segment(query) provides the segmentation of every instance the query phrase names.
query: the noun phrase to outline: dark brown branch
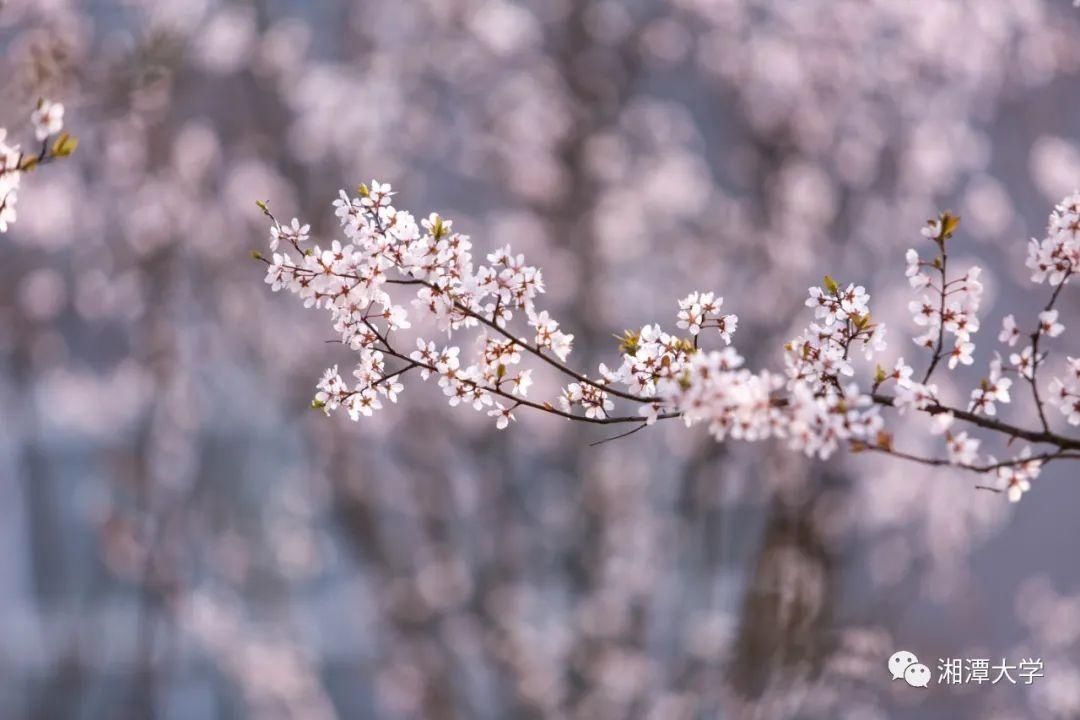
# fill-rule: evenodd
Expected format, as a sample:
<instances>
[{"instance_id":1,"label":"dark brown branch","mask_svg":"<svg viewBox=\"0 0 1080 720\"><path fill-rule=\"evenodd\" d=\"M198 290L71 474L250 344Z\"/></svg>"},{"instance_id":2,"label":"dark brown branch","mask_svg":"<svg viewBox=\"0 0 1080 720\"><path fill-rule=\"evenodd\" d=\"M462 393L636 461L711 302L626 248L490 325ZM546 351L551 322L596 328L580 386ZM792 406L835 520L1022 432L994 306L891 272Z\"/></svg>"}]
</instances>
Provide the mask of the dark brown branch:
<instances>
[{"instance_id":1,"label":"dark brown branch","mask_svg":"<svg viewBox=\"0 0 1080 720\"><path fill-rule=\"evenodd\" d=\"M981 465L954 462L945 458L930 458L896 450L887 446L864 444L859 444L856 448L860 451L881 453L905 460L929 466L937 467L950 466L978 473L987 473L998 469L1023 465L1030 462L1039 462L1044 464L1061 459L1080 459L1080 454L1060 451L1050 452L1024 457L1020 457L993 463Z\"/></svg>"},{"instance_id":2,"label":"dark brown branch","mask_svg":"<svg viewBox=\"0 0 1080 720\"><path fill-rule=\"evenodd\" d=\"M952 413L956 418L980 427L998 432L1011 437L1023 439L1036 443L1042 443L1054 445L1063 450L1080 450L1080 439L1068 437L1044 430L1030 430L1018 427L992 418L967 411L949 407L939 404L934 404L920 411L932 415L937 415L943 413ZM881 406L895 407L895 397L876 393L872 397L873 401Z\"/></svg>"},{"instance_id":3,"label":"dark brown branch","mask_svg":"<svg viewBox=\"0 0 1080 720\"><path fill-rule=\"evenodd\" d=\"M614 396L639 403L650 403L655 402L656 398L640 396L599 383L576 371L542 352L542 348L525 342L518 338L495 322L458 301L454 299L454 306L459 310L497 332L518 347L530 353L556 369L560 372L580 382L597 388ZM418 280L414 280L410 282L421 284L432 289L441 290L429 282Z\"/></svg>"},{"instance_id":4,"label":"dark brown branch","mask_svg":"<svg viewBox=\"0 0 1080 720\"><path fill-rule=\"evenodd\" d=\"M571 413L560 410L546 403L542 404L508 393L500 388L481 385L473 381L455 378L457 381L483 391L511 401L517 404L559 416L571 420L604 425L610 424L641 423L643 419L639 416L621 416L598 418L592 418ZM440 371L433 365L409 357L395 350L390 344L386 336L379 332L377 328L365 318L363 321L376 335L383 344L382 352L409 363L414 367L424 368L437 375L441 375ZM668 419L680 416L682 413L665 413L657 416L657 419Z\"/></svg>"},{"instance_id":5,"label":"dark brown branch","mask_svg":"<svg viewBox=\"0 0 1080 720\"><path fill-rule=\"evenodd\" d=\"M947 459L923 457L895 450L888 446L854 442L859 449L884 453L929 466L952 466L983 473L1032 461L1049 462L1060 459L1080 459L1080 439L1060 435L1051 431L1047 422L1034 378L1030 378L1042 425L1042 430L1030 430L966 410L949 407L937 402L918 411L932 416L950 412L956 419L1008 436L1056 447L1056 451L984 465L956 463ZM402 279L387 279L386 283L424 286L449 298L456 310L500 334L515 346L535 356L565 375L610 395L638 403L658 403L657 398L639 396L590 379L544 353L542 347L517 338L497 322L499 304L491 318L458 301L449 290L420 279L406 278ZM637 423L633 429L591 444L597 445L634 434L647 426L639 416L623 416L592 418L557 409L548 403L539 403L516 396L502 389L500 381L493 386L485 386L470 380L454 378L459 384L512 401L515 407L524 406L571 420L599 424ZM944 236L936 239L942 254L934 263L941 276L940 299L938 336L932 359L924 377L924 384L944 357L944 320L946 297L953 291L948 288L964 279L948 280ZM391 347L387 334L381 333L365 316L363 321L379 339L388 355L406 361L409 365L382 379L387 380L416 367L441 375L433 365L410 358ZM895 397L876 392L879 383L875 383L871 398L875 404L895 408ZM1054 291L1045 309L1051 310L1072 272L1071 268ZM1038 365L1037 343L1041 332L1040 328L1032 335L1035 369ZM771 401L776 408L788 406L788 398L778 397ZM660 414L656 419L669 419L681 416L680 411ZM363 278L336 273L326 268L329 274L362 282ZM314 275L315 271L288 265L293 272ZM268 264L268 260L256 253L256 258ZM856 333L844 347L846 358L848 346Z\"/></svg>"}]
</instances>

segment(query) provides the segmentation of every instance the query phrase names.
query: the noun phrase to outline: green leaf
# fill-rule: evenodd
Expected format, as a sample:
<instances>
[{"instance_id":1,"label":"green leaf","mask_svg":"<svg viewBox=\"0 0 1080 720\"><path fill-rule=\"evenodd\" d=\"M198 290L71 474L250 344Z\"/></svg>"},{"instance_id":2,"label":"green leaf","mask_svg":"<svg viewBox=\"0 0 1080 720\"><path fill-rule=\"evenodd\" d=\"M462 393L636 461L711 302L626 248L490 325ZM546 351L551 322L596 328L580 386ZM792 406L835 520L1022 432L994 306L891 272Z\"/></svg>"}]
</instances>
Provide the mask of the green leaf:
<instances>
[{"instance_id":1,"label":"green leaf","mask_svg":"<svg viewBox=\"0 0 1080 720\"><path fill-rule=\"evenodd\" d=\"M885 370L881 365L877 365L876 367L874 379L875 383L879 384L885 381L887 374Z\"/></svg>"},{"instance_id":2,"label":"green leaf","mask_svg":"<svg viewBox=\"0 0 1080 720\"><path fill-rule=\"evenodd\" d=\"M948 211L941 213L940 218L942 229L942 238L949 238L959 226L960 222L960 217L955 215Z\"/></svg>"},{"instance_id":3,"label":"green leaf","mask_svg":"<svg viewBox=\"0 0 1080 720\"><path fill-rule=\"evenodd\" d=\"M74 152L78 145L78 139L75 137L65 132L58 136L53 145L51 152L54 157L65 157L69 156Z\"/></svg>"}]
</instances>

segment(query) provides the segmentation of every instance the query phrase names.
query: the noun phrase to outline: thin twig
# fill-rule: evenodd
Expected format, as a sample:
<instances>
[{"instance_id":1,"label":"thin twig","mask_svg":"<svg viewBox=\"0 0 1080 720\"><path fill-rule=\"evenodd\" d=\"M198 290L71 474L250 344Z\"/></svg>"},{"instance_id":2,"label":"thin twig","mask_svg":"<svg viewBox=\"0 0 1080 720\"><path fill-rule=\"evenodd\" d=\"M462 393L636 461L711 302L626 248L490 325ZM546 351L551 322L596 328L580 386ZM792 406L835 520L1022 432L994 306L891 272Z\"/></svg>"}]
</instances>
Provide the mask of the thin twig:
<instances>
[{"instance_id":1,"label":"thin twig","mask_svg":"<svg viewBox=\"0 0 1080 720\"><path fill-rule=\"evenodd\" d=\"M1013 467L1026 464L1030 462L1038 462L1044 464L1063 459L1080 459L1080 454L1065 453L1061 451L1051 452L1023 457L982 465L955 462L946 458L926 457L896 450L892 448L879 445L861 444L857 448L862 451L875 452L888 455L927 466L940 467L948 466L983 474L1004 468Z\"/></svg>"},{"instance_id":2,"label":"thin twig","mask_svg":"<svg viewBox=\"0 0 1080 720\"><path fill-rule=\"evenodd\" d=\"M945 325L944 318L946 299L946 290L948 283L946 275L947 269L947 253L945 249L945 240L941 238L939 245L941 252L940 275L941 273L942 286L940 290L939 320L939 332L933 357L922 380L922 385L927 383L943 356Z\"/></svg>"},{"instance_id":3,"label":"thin twig","mask_svg":"<svg viewBox=\"0 0 1080 720\"><path fill-rule=\"evenodd\" d=\"M647 423L642 423L642 424L625 432L590 443L590 447L595 447L609 442L627 437L647 427Z\"/></svg>"},{"instance_id":4,"label":"thin twig","mask_svg":"<svg viewBox=\"0 0 1080 720\"><path fill-rule=\"evenodd\" d=\"M1026 377L1029 383L1036 409L1044 431L1050 432L1050 426L1045 413L1044 404L1039 393L1037 379L1037 372L1040 364L1039 343L1042 333L1041 320L1039 320L1036 330L1031 334L1032 348L1032 369L1030 377ZM1060 283L1053 292L1042 312L1048 312L1052 309L1069 278L1072 273L1071 265L1067 270Z\"/></svg>"}]
</instances>

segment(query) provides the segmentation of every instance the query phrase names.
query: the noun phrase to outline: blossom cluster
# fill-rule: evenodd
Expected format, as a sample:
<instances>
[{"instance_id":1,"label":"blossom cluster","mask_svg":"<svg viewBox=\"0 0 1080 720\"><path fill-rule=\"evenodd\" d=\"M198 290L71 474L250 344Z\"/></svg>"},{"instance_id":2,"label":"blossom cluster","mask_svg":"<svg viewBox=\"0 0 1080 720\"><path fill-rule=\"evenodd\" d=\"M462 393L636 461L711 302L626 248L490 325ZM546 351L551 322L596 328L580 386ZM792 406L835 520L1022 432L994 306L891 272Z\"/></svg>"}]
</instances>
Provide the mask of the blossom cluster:
<instances>
[{"instance_id":1,"label":"blossom cluster","mask_svg":"<svg viewBox=\"0 0 1080 720\"><path fill-rule=\"evenodd\" d=\"M392 188L374 181L370 188L362 185L359 198L350 198L343 192L334 204L347 244L334 240L328 248L307 246L310 228L295 219L290 225L273 224L270 245L273 252L266 280L274 290L286 289L298 295L306 305L327 309L341 341L359 354L351 386L343 381L336 368L325 373L314 403L328 412L343 406L354 420L381 408L383 398L395 403L404 386L397 378L416 368L424 380L434 375L451 405L465 404L496 417L498 426L505 427L532 384L531 369L517 369L524 349L539 354L547 350L562 361L570 351L573 339L544 311L537 311L533 302L544 290L542 273L505 247L486 255L487 264L474 264L471 239L453 230L452 222L432 213L418 224L411 214L391 206ZM488 330L476 337L476 352L468 358L459 345L437 346L434 340L417 339L408 355L391 343L397 332L411 328L410 310L390 293L404 288L411 290L413 311L429 316L447 336L485 324ZM596 385L566 392L563 405L583 404L591 417L603 418L610 404ZM519 339L504 329L517 314L523 315L532 332L532 340ZM385 362L390 357L407 363L403 368L388 374Z\"/></svg>"},{"instance_id":2,"label":"blossom cluster","mask_svg":"<svg viewBox=\"0 0 1080 720\"><path fill-rule=\"evenodd\" d=\"M731 347L703 353L687 342L662 334L656 326L642 328L634 354L627 354L615 378L651 389L650 378L655 384L657 400L640 410L650 423L663 414L680 414L688 425L704 422L718 441L727 438L758 440L773 437L786 439L791 448L826 458L844 441L864 441L874 438L883 425L878 406L848 378L855 373L849 356L852 349L861 348L869 358L884 347L884 326L871 320L868 295L862 287L850 285L844 290L828 277L823 287L810 287L807 305L815 309L815 322L785 346L786 374L765 370L755 373L743 368L743 358ZM738 320L733 315L716 324L725 343L730 342L729 326L733 328ZM680 303L680 307L694 304L695 295Z\"/></svg>"},{"instance_id":3,"label":"blossom cluster","mask_svg":"<svg viewBox=\"0 0 1080 720\"><path fill-rule=\"evenodd\" d=\"M42 99L31 114L31 121L37 141L42 143L40 153L24 154L18 144L8 144L7 129L0 127L0 233L5 233L16 218L17 195L23 174L52 159L69 155L75 150L76 140L67 134L61 135L51 147L48 143L49 138L59 133L63 127L64 108L62 104Z\"/></svg>"},{"instance_id":4,"label":"blossom cluster","mask_svg":"<svg viewBox=\"0 0 1080 720\"><path fill-rule=\"evenodd\" d=\"M1069 424L1075 426L1080 424L1080 357L1068 357L1068 374L1063 378L1054 378L1049 385L1050 396L1048 402L1059 408L1060 412L1065 415Z\"/></svg>"},{"instance_id":5,"label":"blossom cluster","mask_svg":"<svg viewBox=\"0 0 1080 720\"><path fill-rule=\"evenodd\" d=\"M13 146L7 144L7 132L6 128L0 128L0 232L6 232L9 226L16 218L16 211L17 193L21 180L21 173L19 169L21 154L17 145Z\"/></svg>"},{"instance_id":6,"label":"blossom cluster","mask_svg":"<svg viewBox=\"0 0 1080 720\"><path fill-rule=\"evenodd\" d=\"M1032 239L1029 244L1027 266L1032 272L1031 280L1035 283L1048 283L1054 290L1049 304L1039 313L1035 330L1029 335L1030 343L1019 352L1010 354L1009 361L1019 375L1027 379L1037 391L1036 373L1047 357L1039 349L1041 338L1056 338L1064 333L1066 327L1059 320L1059 313L1053 306L1063 288L1074 276L1080 266L1080 193L1073 193L1056 206L1050 216L1046 236L1041 240ZM1068 357L1066 376L1053 378L1049 385L1047 402L1058 409L1070 426L1080 425L1080 358ZM1010 346L1015 345L1021 334L1012 315L1005 317L999 339Z\"/></svg>"},{"instance_id":7,"label":"blossom cluster","mask_svg":"<svg viewBox=\"0 0 1080 720\"><path fill-rule=\"evenodd\" d=\"M907 250L907 279L920 296L909 305L915 323L926 330L913 341L931 355L919 380L903 357L885 368L875 362L886 346L885 325L874 318L867 289L826 276L821 285L809 288L805 304L814 314L805 329L784 346L783 371L749 369L732 343L739 317L723 312L724 299L712 292L694 292L679 301L675 324L684 336L652 323L622 335L618 365L600 364L594 376L580 373L565 364L574 340L537 302L545 287L542 272L506 246L487 254L484 263L475 262L470 237L454 231L452 222L434 213L421 221L393 206L391 186L374 181L350 198L343 190L333 206L345 237L326 246L311 242L311 228L297 219L283 225L260 203L273 222L270 234L266 281L275 291L285 289L299 296L305 306L326 309L340 341L357 355L348 383L334 366L319 381L313 405L328 413L342 407L354 421L398 400L409 372L437 382L451 406L466 406L490 416L500 430L516 420L515 410L525 407L584 422L649 424L680 416L687 426L703 424L717 440L781 438L791 449L824 459L842 447L884 453L931 465L951 465L995 476L1011 500L1018 500L1047 461L1079 458L1080 440L1053 433L1045 418L1035 372L1045 358L1038 341L1064 333L1053 303L1072 273L1078 238L1077 197L1068 199L1053 212L1046 240L1031 243L1036 282L1047 280L1058 289L1039 316L1028 347L1004 360L997 352L965 407L950 404L931 380L936 369L973 365L983 287L978 266L952 275L947 248L960 220L947 212L929 222L922 233L937 249L925 260L916 249ZM889 409L925 417L930 434L944 436L943 458L925 457L896 449L882 411ZM1029 382L1044 427L1030 431L998 421L998 406L1012 403L1013 373ZM1052 380L1049 399L1075 424L1080 423L1080 360L1069 358L1070 376ZM971 434L975 427L1052 446L1038 454L1028 444L1004 461L982 452L982 439ZM557 397L541 402L528 398L534 372L527 362L549 365L567 380ZM446 335L446 343L423 337L398 341L420 319ZM1005 317L999 340L1011 348L1022 335L1012 315ZM614 415L617 402L636 405L636 414ZM856 380L864 366L874 368L871 380ZM712 350L701 346L712 338L721 346Z\"/></svg>"},{"instance_id":8,"label":"blossom cluster","mask_svg":"<svg viewBox=\"0 0 1080 720\"><path fill-rule=\"evenodd\" d=\"M946 254L938 254L931 262L922 259L913 247L906 253L907 269L906 274L913 288L926 290L919 299L911 302L909 306L916 324L927 329L924 334L913 339L916 344L938 353L943 353L946 336L951 336L951 346L946 355L949 368L953 369L959 364L969 365L973 363L974 343L971 338L979 329L978 313L983 290L980 280L981 269L977 266L970 268L959 278L947 279ZM930 221L921 233L938 243L940 248L952 233L954 217L946 214L940 219ZM936 269L938 278L932 279L930 273Z\"/></svg>"},{"instance_id":9,"label":"blossom cluster","mask_svg":"<svg viewBox=\"0 0 1080 720\"><path fill-rule=\"evenodd\" d=\"M1066 198L1056 206L1050 217L1047 230L1047 236L1041 240L1031 239L1028 250L1027 267L1032 270L1031 280L1036 283L1048 282L1052 286L1059 286L1065 283L1080 266L1080 191Z\"/></svg>"}]
</instances>

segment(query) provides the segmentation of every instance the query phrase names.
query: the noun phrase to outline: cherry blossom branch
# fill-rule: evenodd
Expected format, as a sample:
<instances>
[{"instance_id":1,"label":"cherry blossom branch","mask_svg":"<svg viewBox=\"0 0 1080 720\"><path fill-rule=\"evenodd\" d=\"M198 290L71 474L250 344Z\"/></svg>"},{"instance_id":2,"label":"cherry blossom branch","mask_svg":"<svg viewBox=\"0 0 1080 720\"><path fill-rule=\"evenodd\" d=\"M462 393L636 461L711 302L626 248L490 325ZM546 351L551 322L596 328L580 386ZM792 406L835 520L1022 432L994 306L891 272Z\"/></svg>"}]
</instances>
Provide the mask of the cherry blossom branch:
<instances>
[{"instance_id":1,"label":"cherry blossom branch","mask_svg":"<svg viewBox=\"0 0 1080 720\"><path fill-rule=\"evenodd\" d=\"M499 312L502 308L503 296L498 296L490 318L474 310L450 294L455 308L499 333L516 346L523 349L564 374L578 381L615 396L637 402L652 402L654 398L643 398L596 382L544 354L539 346L530 345L509 333L496 319L500 317ZM378 212L378 205L361 205L362 212L380 231L385 232L386 229ZM387 282L408 285L422 285L433 291L441 290L435 285L427 281L412 279L403 280L395 279Z\"/></svg>"},{"instance_id":2,"label":"cherry blossom branch","mask_svg":"<svg viewBox=\"0 0 1080 720\"><path fill-rule=\"evenodd\" d=\"M875 452L889 455L896 458L934 467L941 467L950 466L982 474L1035 462L1040 463L1044 465L1055 460L1067 460L1080 459L1080 454L1059 451L1049 452L1022 458L1017 458L985 464L977 464L957 463L947 458L927 457L897 450L888 446L865 444L857 444L851 449L855 452Z\"/></svg>"},{"instance_id":3,"label":"cherry blossom branch","mask_svg":"<svg viewBox=\"0 0 1080 720\"><path fill-rule=\"evenodd\" d=\"M76 150L78 140L67 133L62 133L64 109L63 105L42 99L31 114L31 123L34 127L36 140L42 144L38 153L25 153L16 145L7 145L7 130L0 127L0 233L4 233L16 218L17 193L23 175L41 166L70 155Z\"/></svg>"},{"instance_id":4,"label":"cherry blossom branch","mask_svg":"<svg viewBox=\"0 0 1080 720\"><path fill-rule=\"evenodd\" d=\"M976 489L987 490L998 493L1006 492L1011 501L1016 502L1030 489L1030 479L1039 473L1043 466L1056 460L1069 459L1080 459L1080 454L1068 453L1061 451L1032 456L1029 452L1022 453L1020 457L1009 460L984 464L959 463L950 458L938 458L921 456L896 450L889 445L860 445L851 449L857 452L864 451L882 453L896 458L930 467L953 467L981 474L995 473L1005 481L1005 488L1000 488L983 485L976 485Z\"/></svg>"},{"instance_id":5,"label":"cherry blossom branch","mask_svg":"<svg viewBox=\"0 0 1080 720\"><path fill-rule=\"evenodd\" d=\"M987 416L935 403L920 409L929 416L946 414L973 425L999 433L1009 438L1020 439L1035 443L1040 443L1053 445L1063 450L1080 450L1080 438L1072 438L1053 433L1047 430L1030 430L1006 423ZM872 397L874 402L882 406L895 407L896 399L888 395L874 394Z\"/></svg>"},{"instance_id":6,"label":"cherry blossom branch","mask_svg":"<svg viewBox=\"0 0 1080 720\"><path fill-rule=\"evenodd\" d=\"M601 418L581 416L566 412L547 404L536 403L513 395L497 387L484 386L471 380L463 380L462 382L472 388L507 399L519 405L567 419L601 425L633 423L642 423L642 418L638 416L614 417L610 416ZM387 346L383 346L382 351L391 356L399 359L411 362L413 367L418 367L426 369L432 372L438 372L438 367L424 363L412 361L409 357L394 350ZM679 416L679 413L667 413L657 417L660 419L671 419Z\"/></svg>"},{"instance_id":7,"label":"cherry blossom branch","mask_svg":"<svg viewBox=\"0 0 1080 720\"><path fill-rule=\"evenodd\" d=\"M615 389L589 379L566 365L543 354L541 350L516 338L490 320L455 301L455 306L464 313L503 335L515 346L527 351L549 364L563 374L616 396L640 403L654 402L655 398L641 397ZM591 418L561 411L548 404L541 404L527 401L509 394L497 387L484 386L471 381L464 381L471 387L512 400L518 404L572 420L579 420L595 424L642 423L641 416ZM375 333L382 344L381 351L393 357L408 361L409 365L381 378L372 384L372 388L417 367L433 372L439 372L435 366L414 360L394 349L383 334L365 318L363 322ZM387 283L405 285L423 285L430 288L435 286L418 280L403 280L387 279ZM671 419L681 416L678 412L659 414L656 419ZM297 273L311 276L316 273L297 267L291 267ZM358 280L354 275L331 273L336 277ZM270 261L260 256L255 258L270 266ZM358 391L343 394L343 399L355 395ZM619 435L613 440L633 432Z\"/></svg>"},{"instance_id":8,"label":"cherry blossom branch","mask_svg":"<svg viewBox=\"0 0 1080 720\"><path fill-rule=\"evenodd\" d=\"M635 402L642 403L649 403L657 401L655 397L645 397L622 391L594 380L551 357L543 353L542 348L528 343L516 337L493 320L473 310L454 298L454 307L463 313L483 324L501 335L516 346L538 358L563 374L579 382L590 385L611 395ZM406 285L420 285L436 290L436 285L420 280L388 280L387 282Z\"/></svg>"},{"instance_id":9,"label":"cherry blossom branch","mask_svg":"<svg viewBox=\"0 0 1080 720\"><path fill-rule=\"evenodd\" d=\"M1066 283L1073 273L1073 267L1070 260L1061 282L1057 285L1039 317L1039 324L1035 331L1030 335L1032 351L1032 363L1030 376L1027 378L1040 421L1044 430L1049 432L1049 424L1045 412L1043 402L1039 394L1037 379L1037 372L1041 362L1041 357L1039 353L1039 343L1041 336L1045 333L1052 332L1056 322L1056 313L1053 312L1053 308L1060 294Z\"/></svg>"},{"instance_id":10,"label":"cherry blossom branch","mask_svg":"<svg viewBox=\"0 0 1080 720\"><path fill-rule=\"evenodd\" d=\"M941 253L939 257L940 261L935 261L936 266L940 273L940 279L941 285L939 289L940 298L939 313L941 317L945 316L947 292L947 267L948 255L945 249L945 232L951 235L951 231L941 230L941 236L935 236L934 240L938 243ZM922 379L923 384L927 383L942 358L945 339L945 324L940 322L936 343L933 349L933 355Z\"/></svg>"},{"instance_id":11,"label":"cherry blossom branch","mask_svg":"<svg viewBox=\"0 0 1080 720\"><path fill-rule=\"evenodd\" d=\"M592 424L634 423L634 428L594 444L627 437L661 420L679 417L688 425L704 424L717 440L779 438L806 455L827 458L841 447L870 450L931 466L945 465L996 476L1011 500L1019 499L1046 462L1080 459L1080 440L1050 429L1034 372L1043 359L1038 343L1042 334L1057 336L1064 330L1052 308L1080 260L1080 194L1068 198L1052 212L1046 240L1031 244L1028 261L1035 282L1049 281L1055 288L1030 346L1005 365L997 353L965 409L942 397L930 380L936 370L972 364L982 287L977 267L950 278L947 248L960 219L946 212L922 230L939 252L928 262L909 249L907 276L912 288L933 290L910 305L917 323L928 329L915 343L932 351L922 382L912 382L912 369L901 357L889 371L877 364L867 393L855 381L860 352L869 363L885 348L885 326L872 317L869 295L861 285L842 285L829 276L807 293L814 320L784 347L783 371L750 371L730 343L739 318L720 312L724 298L696 291L678 302L677 326L689 336L667 333L654 323L622 334L618 366L600 365L595 377L574 369L565 361L574 341L536 301L544 291L542 272L505 246L485 256L488 264L474 263L470 238L452 230L451 222L433 213L418 225L409 213L393 208L391 187L374 182L351 199L343 191L334 206L347 240L308 247L310 227L295 220L284 226L260 203L271 220L271 259L264 258L270 288L296 293L306 306L327 309L341 342L358 355L351 389L333 367L322 376L313 405L328 413L343 407L353 419L372 414L405 389L401 381L415 369L423 381L434 377L452 405L464 404L495 418L499 430L515 421L514 410L526 408ZM895 450L881 410L928 417L931 433L944 436L947 458ZM477 351L465 354L460 346L416 338L416 350L407 353L391 344L390 334L411 328L410 312L394 298L404 291L412 293L412 308L450 338L471 335ZM1011 372L1027 377L1040 411L1041 427L1025 428L997 417L997 406L1010 403ZM1080 425L1080 358L1069 358L1070 375L1052 380L1049 397L1073 425ZM981 439L949 430L955 420L1003 439L1006 448L1017 439L1053 447L1036 455L1028 445L1008 460L980 454ZM570 381L553 402L528 399L532 371L522 360L536 360ZM524 314L532 339L519 336L509 329L516 313ZM1012 316L1006 317L1000 341L1012 345L1018 336ZM615 400L636 404L637 415L614 415ZM703 348L704 332L723 342L721 349ZM385 358L401 359L406 365L388 372ZM937 285L923 269L936 270Z\"/></svg>"}]
</instances>

